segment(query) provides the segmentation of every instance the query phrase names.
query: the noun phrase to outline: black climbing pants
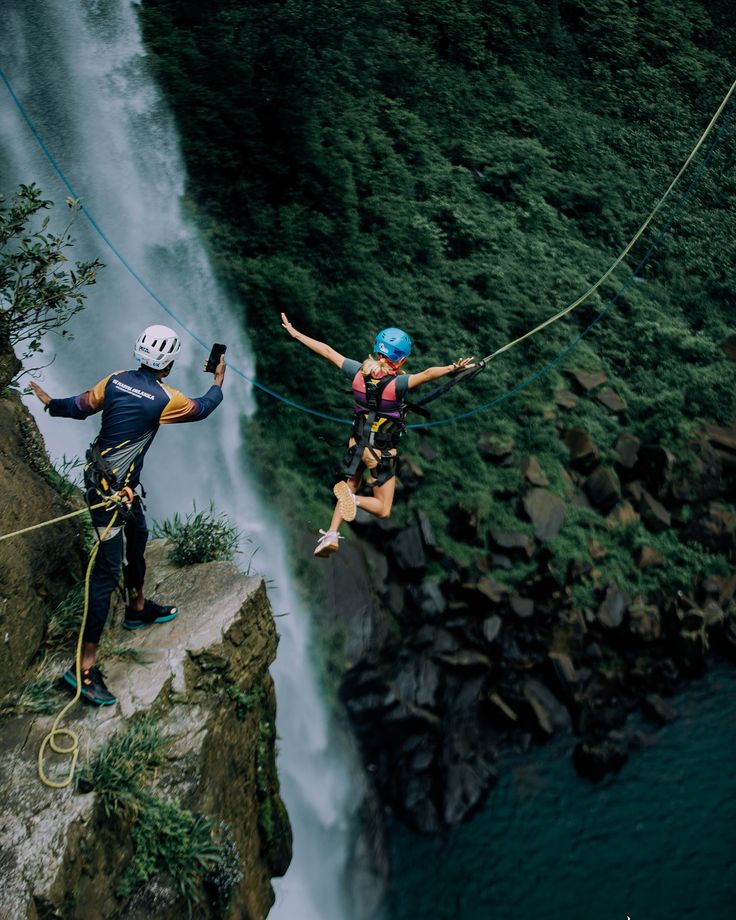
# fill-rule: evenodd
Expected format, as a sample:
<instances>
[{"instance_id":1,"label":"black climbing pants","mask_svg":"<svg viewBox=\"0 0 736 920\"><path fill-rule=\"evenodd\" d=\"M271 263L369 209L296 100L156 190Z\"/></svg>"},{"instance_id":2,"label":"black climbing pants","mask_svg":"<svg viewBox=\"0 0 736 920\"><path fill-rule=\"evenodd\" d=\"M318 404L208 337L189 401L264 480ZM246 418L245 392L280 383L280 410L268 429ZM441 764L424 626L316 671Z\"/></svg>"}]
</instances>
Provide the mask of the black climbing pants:
<instances>
[{"instance_id":1,"label":"black climbing pants","mask_svg":"<svg viewBox=\"0 0 736 920\"><path fill-rule=\"evenodd\" d=\"M148 536L148 530L140 497L136 497L125 518L119 513L109 534L100 544L91 577L88 616L83 638L85 642L98 643L108 615L111 596L119 581L121 564L123 560L123 546L125 542L125 585L127 589L138 588L143 585L146 567L144 554ZM90 513L98 537L102 536L112 517L113 510L98 509Z\"/></svg>"}]
</instances>

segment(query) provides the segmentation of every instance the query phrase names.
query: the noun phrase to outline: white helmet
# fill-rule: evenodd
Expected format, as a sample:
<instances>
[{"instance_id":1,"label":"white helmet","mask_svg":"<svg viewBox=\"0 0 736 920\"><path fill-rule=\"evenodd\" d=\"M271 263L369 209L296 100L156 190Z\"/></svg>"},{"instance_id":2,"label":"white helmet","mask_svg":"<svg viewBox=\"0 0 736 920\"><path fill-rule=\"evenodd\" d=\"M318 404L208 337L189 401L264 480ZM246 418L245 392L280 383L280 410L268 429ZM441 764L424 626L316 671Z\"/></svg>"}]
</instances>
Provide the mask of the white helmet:
<instances>
[{"instance_id":1,"label":"white helmet","mask_svg":"<svg viewBox=\"0 0 736 920\"><path fill-rule=\"evenodd\" d=\"M153 325L146 328L137 339L134 351L135 358L142 364L155 370L162 370L175 360L181 350L181 344L179 338L171 328L161 325Z\"/></svg>"}]
</instances>

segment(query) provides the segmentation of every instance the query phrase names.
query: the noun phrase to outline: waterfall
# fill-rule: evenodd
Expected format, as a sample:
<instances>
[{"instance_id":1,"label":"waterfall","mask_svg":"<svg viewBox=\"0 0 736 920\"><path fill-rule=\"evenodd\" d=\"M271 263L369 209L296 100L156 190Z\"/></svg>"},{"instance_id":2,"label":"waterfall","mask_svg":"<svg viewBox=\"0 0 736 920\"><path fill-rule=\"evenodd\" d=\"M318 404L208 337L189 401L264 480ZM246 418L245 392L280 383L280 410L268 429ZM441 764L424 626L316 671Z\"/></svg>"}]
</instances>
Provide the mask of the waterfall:
<instances>
[{"instance_id":1,"label":"waterfall","mask_svg":"<svg viewBox=\"0 0 736 920\"><path fill-rule=\"evenodd\" d=\"M134 5L121 0L4 0L1 63L50 148L97 221L158 295L206 340L228 342L230 359L248 373L253 367L252 351L242 331L242 305L231 302L217 283L196 229L183 207L184 171L173 119L147 69ZM291 920L335 920L360 914L345 896L352 807L360 798L351 746L330 721L310 663L308 616L293 589L280 530L248 474L247 448L241 436L241 417L253 410L253 396L242 378L226 375L223 405L204 423L162 429L146 460L143 479L149 493L148 514L153 519L208 506L211 499L259 549L252 565L266 577L281 637L274 673L278 700L279 768L283 794L294 829L294 861L285 878L275 883L277 901L269 916ZM152 323L174 324L123 267L81 216L73 228L75 259L98 256L107 264L90 294L85 311L72 321L73 342L49 342L58 357L43 373L43 386L54 396L80 393L111 371L133 366L132 347L139 330ZM19 183L35 181L56 204L53 227L60 229L66 193L4 89L0 86L0 189L7 197ZM98 428L94 419L84 423L48 418L34 399L29 401L54 458L81 456ZM205 392L212 380L200 371L206 355L200 346L183 334L184 349L169 382L194 397Z\"/></svg>"}]
</instances>

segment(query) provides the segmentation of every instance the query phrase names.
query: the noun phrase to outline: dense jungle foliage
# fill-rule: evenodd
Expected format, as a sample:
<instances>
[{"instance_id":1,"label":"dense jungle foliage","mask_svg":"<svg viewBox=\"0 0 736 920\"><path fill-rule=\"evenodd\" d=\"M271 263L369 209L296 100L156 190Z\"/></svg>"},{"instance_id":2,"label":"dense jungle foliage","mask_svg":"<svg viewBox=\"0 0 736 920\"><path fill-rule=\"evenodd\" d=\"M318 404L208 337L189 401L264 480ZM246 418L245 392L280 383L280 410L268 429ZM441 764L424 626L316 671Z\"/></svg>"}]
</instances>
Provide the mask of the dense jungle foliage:
<instances>
[{"instance_id":1,"label":"dense jungle foliage","mask_svg":"<svg viewBox=\"0 0 736 920\"><path fill-rule=\"evenodd\" d=\"M736 15L729 0L371 0L288 0L244 3L237 0L144 0L141 13L145 39L178 121L189 172L189 201L208 236L219 271L238 295L254 346L258 380L300 402L348 418L350 388L336 370L287 337L277 318L284 309L297 328L356 358L365 357L377 328L395 324L408 330L416 343L410 369L490 352L565 306L601 275L632 236L681 165L736 75ZM465 559L469 551L446 535L445 512L460 496L496 527L529 528L504 497L518 471L484 463L476 447L479 435L491 431L537 457L559 494L568 454L551 418L555 391L570 385L564 369L605 370L610 384L627 402L626 427L647 441L664 444L682 455L701 418L725 425L736 418L736 369L719 347L734 330L734 278L736 274L736 125L730 125L714 152L708 168L641 275L573 354L512 400L464 422L406 437L404 451L426 469L420 499L449 549ZM249 424L251 446L281 508L300 529L327 526L333 468L348 430L293 411L259 393L257 419ZM435 418L465 411L511 389L565 349L625 282L671 214L676 197L602 291L570 317L496 360L480 377L434 404ZM631 547L641 540L634 527L615 534L572 507L553 551L572 556L582 544L582 526L597 528L612 551L604 564L632 581L643 577L630 567ZM621 421L592 399L581 399L563 422L585 427L610 462ZM666 534L657 538L670 563L698 571L706 564L702 552ZM430 465L416 451L424 438L440 456ZM655 578L672 578L669 564Z\"/></svg>"}]
</instances>

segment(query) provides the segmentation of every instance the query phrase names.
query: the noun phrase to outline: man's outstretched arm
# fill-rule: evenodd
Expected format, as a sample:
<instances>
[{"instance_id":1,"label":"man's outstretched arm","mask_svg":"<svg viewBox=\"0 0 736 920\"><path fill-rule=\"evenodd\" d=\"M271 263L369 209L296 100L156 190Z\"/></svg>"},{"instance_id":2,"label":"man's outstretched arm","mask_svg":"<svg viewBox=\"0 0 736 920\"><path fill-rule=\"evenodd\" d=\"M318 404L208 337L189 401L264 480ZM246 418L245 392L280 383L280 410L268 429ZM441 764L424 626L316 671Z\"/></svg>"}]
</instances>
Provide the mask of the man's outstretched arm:
<instances>
[{"instance_id":1,"label":"man's outstretched arm","mask_svg":"<svg viewBox=\"0 0 736 920\"><path fill-rule=\"evenodd\" d=\"M223 399L222 387L226 367L223 355L214 374L214 383L203 397L191 398L164 384L163 385L170 397L169 402L162 413L160 420L160 424L170 424L190 422L204 419L214 411Z\"/></svg>"},{"instance_id":2,"label":"man's outstretched arm","mask_svg":"<svg viewBox=\"0 0 736 920\"><path fill-rule=\"evenodd\" d=\"M37 384L32 381L30 385L35 394L42 403L51 416L64 417L82 420L100 411L103 407L105 390L108 380L114 375L109 375L92 388L77 396L62 398L53 398Z\"/></svg>"}]
</instances>

